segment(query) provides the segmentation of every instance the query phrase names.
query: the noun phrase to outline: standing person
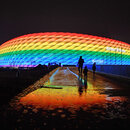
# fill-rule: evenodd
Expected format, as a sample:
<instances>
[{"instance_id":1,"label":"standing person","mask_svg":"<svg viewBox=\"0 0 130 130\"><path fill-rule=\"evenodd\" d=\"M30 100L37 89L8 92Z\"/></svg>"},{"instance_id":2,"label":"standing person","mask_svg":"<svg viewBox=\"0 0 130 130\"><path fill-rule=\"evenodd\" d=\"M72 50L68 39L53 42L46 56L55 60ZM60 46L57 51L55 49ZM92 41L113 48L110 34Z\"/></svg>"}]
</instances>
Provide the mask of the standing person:
<instances>
[{"instance_id":1,"label":"standing person","mask_svg":"<svg viewBox=\"0 0 130 130\"><path fill-rule=\"evenodd\" d=\"M79 72L82 76L82 66L83 68L84 58L83 60L81 55L78 62L78 66Z\"/></svg>"},{"instance_id":2,"label":"standing person","mask_svg":"<svg viewBox=\"0 0 130 130\"><path fill-rule=\"evenodd\" d=\"M84 74L84 80L88 79L87 78L87 75L88 69L86 65L83 72Z\"/></svg>"},{"instance_id":3,"label":"standing person","mask_svg":"<svg viewBox=\"0 0 130 130\"><path fill-rule=\"evenodd\" d=\"M93 71L93 74L95 74L96 68L96 62L94 62L92 67Z\"/></svg>"},{"instance_id":4,"label":"standing person","mask_svg":"<svg viewBox=\"0 0 130 130\"><path fill-rule=\"evenodd\" d=\"M18 67L16 74L16 78L19 78L20 74L20 71Z\"/></svg>"}]
</instances>

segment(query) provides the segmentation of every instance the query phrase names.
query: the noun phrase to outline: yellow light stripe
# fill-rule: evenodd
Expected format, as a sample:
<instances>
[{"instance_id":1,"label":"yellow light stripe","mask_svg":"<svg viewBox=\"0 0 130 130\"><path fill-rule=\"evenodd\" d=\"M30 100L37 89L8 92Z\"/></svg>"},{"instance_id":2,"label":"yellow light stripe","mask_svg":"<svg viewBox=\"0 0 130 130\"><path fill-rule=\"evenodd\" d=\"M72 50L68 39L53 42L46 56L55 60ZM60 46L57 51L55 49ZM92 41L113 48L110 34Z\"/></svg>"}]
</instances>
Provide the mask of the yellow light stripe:
<instances>
[{"instance_id":1,"label":"yellow light stripe","mask_svg":"<svg viewBox=\"0 0 130 130\"><path fill-rule=\"evenodd\" d=\"M43 49L47 50L45 49L62 49L73 50L77 50L92 51L105 52L114 53L121 54L121 53L122 52L116 52L112 51L106 49L106 46L100 45L101 46L97 45L93 46L93 44L85 45L87 44L82 44L78 43L74 44L72 42L70 43L65 44L64 42L56 43L57 42L52 42L50 43L46 42L43 44L42 45L39 41L38 43L34 43L26 44L28 43L22 44L11 46L7 47L9 48L4 48L0 50L0 54L11 52L16 51L28 50L32 50L34 49L36 50ZM124 53L123 51L122 54L128 55L130 55L129 50L123 49L124 50L126 51Z\"/></svg>"}]
</instances>

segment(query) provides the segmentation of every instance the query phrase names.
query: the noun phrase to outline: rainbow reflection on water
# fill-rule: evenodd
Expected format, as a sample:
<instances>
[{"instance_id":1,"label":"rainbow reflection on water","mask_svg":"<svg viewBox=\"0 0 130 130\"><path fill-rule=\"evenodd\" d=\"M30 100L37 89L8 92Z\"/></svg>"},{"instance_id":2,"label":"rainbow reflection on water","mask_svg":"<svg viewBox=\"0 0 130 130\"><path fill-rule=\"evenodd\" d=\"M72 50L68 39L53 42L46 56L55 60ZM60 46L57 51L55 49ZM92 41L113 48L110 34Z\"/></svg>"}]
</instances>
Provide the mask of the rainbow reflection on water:
<instances>
[{"instance_id":1,"label":"rainbow reflection on water","mask_svg":"<svg viewBox=\"0 0 130 130\"><path fill-rule=\"evenodd\" d=\"M20 103L26 106L27 105L31 105L37 108L49 109L56 108L69 108L71 107L77 109L81 107L83 107L95 104L101 105L105 103L112 102L117 100L120 101L124 100L124 98L118 97L109 97L109 96L105 94L101 94L101 89L95 88L91 83L87 82L85 83L87 84L80 86L59 86L59 88L54 86L43 88L38 89L30 93L24 97L23 96L20 100Z\"/></svg>"}]
</instances>

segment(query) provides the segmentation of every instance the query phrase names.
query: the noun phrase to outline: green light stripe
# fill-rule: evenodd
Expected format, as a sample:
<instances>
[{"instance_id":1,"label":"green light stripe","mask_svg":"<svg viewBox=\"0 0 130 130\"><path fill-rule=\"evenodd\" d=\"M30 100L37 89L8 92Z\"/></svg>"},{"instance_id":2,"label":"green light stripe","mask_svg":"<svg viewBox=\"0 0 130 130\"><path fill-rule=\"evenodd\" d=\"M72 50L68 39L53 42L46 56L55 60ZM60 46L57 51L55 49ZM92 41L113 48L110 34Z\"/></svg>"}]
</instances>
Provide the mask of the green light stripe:
<instances>
[{"instance_id":1,"label":"green light stripe","mask_svg":"<svg viewBox=\"0 0 130 130\"><path fill-rule=\"evenodd\" d=\"M54 49L56 50L51 49L45 50L42 49L38 50L27 50L15 51L6 53L0 54L0 58L1 57L12 55L16 55L19 54L17 55L22 54L34 54L32 55L36 54L36 57L39 53L39 55L42 54L46 54L44 53L48 54L52 53L50 54L60 54L58 55L67 54L73 54L77 55L76 54L80 55L81 54L82 56L86 55L90 56L90 57L94 55L99 56L107 56L111 57L109 56L114 57L114 56L118 57L121 57L121 54L118 54L117 52L117 54L105 52L98 52L90 51L76 50L64 50ZM130 58L130 55L126 55L122 54L123 58L124 57Z\"/></svg>"}]
</instances>

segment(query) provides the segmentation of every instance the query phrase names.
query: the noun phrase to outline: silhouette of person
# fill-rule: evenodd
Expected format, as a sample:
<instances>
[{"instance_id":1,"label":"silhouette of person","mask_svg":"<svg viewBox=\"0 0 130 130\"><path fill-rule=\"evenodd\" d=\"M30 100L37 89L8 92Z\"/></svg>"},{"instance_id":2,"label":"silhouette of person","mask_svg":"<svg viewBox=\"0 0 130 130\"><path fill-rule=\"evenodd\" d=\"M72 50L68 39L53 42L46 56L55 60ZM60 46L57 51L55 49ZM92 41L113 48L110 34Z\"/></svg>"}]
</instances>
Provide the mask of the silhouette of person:
<instances>
[{"instance_id":1,"label":"silhouette of person","mask_svg":"<svg viewBox=\"0 0 130 130\"><path fill-rule=\"evenodd\" d=\"M16 74L16 76L18 79L20 75L20 71L18 67Z\"/></svg>"},{"instance_id":2,"label":"silhouette of person","mask_svg":"<svg viewBox=\"0 0 130 130\"><path fill-rule=\"evenodd\" d=\"M94 74L95 74L96 68L96 62L94 62L92 67L93 73Z\"/></svg>"},{"instance_id":3,"label":"silhouette of person","mask_svg":"<svg viewBox=\"0 0 130 130\"><path fill-rule=\"evenodd\" d=\"M83 72L84 74L84 80L87 79L87 75L88 69L86 65Z\"/></svg>"},{"instance_id":4,"label":"silhouette of person","mask_svg":"<svg viewBox=\"0 0 130 130\"><path fill-rule=\"evenodd\" d=\"M78 66L79 74L83 75L82 74L82 69L84 61L84 58L83 60L81 55L78 62Z\"/></svg>"}]
</instances>

